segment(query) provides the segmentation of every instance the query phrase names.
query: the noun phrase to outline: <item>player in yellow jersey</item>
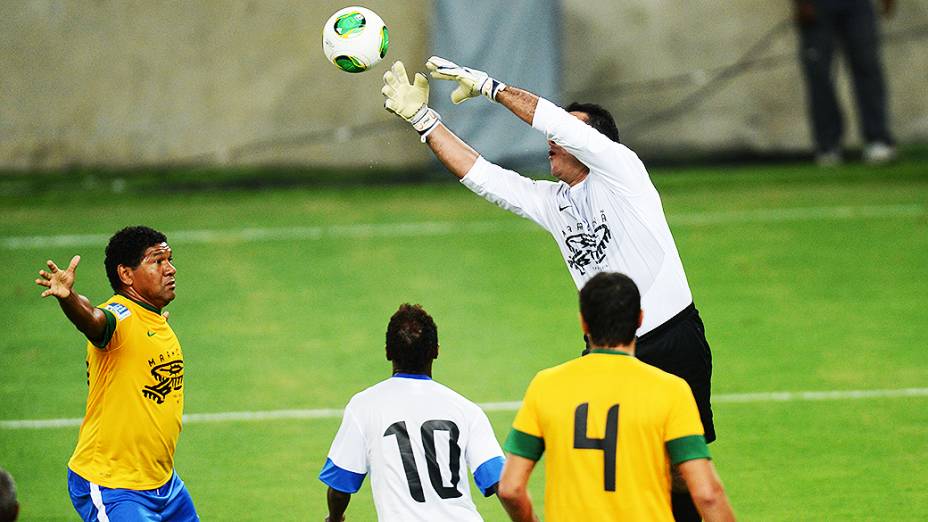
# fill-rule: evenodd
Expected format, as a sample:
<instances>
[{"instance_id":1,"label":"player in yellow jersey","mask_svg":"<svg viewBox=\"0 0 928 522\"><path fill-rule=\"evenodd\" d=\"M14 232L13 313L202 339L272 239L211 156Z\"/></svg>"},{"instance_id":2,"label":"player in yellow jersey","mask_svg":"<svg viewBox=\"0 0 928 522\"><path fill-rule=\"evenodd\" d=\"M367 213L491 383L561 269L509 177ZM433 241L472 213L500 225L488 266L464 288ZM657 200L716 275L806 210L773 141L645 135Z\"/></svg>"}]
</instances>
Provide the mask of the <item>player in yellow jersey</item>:
<instances>
[{"instance_id":1,"label":"player in yellow jersey","mask_svg":"<svg viewBox=\"0 0 928 522\"><path fill-rule=\"evenodd\" d=\"M74 290L75 272L81 256L74 256L64 271L50 259L36 283L46 288L41 297L55 296L66 316L87 338L86 358L88 385L87 405L76 448L68 464L69 493L76 510L85 521L194 521L199 519L186 487L174 470L174 452L181 429L184 399L184 361L181 347L162 309L175 298L176 276L172 250L163 234L148 227L137 226L123 229L112 236L106 249L105 264L108 280L116 294L97 307Z\"/></svg>"},{"instance_id":2,"label":"player in yellow jersey","mask_svg":"<svg viewBox=\"0 0 928 522\"><path fill-rule=\"evenodd\" d=\"M672 521L671 498L671 466L675 466L701 515L710 522L734 520L734 514L710 458L694 397L685 380L635 359L635 333L642 320L639 292L634 282L623 274L603 272L590 279L580 291L581 325L593 348L588 355L538 373L529 385L504 448L509 453L497 492L513 521L536 521L526 485L537 461L546 453L545 519L551 522L573 520Z\"/></svg>"}]
</instances>

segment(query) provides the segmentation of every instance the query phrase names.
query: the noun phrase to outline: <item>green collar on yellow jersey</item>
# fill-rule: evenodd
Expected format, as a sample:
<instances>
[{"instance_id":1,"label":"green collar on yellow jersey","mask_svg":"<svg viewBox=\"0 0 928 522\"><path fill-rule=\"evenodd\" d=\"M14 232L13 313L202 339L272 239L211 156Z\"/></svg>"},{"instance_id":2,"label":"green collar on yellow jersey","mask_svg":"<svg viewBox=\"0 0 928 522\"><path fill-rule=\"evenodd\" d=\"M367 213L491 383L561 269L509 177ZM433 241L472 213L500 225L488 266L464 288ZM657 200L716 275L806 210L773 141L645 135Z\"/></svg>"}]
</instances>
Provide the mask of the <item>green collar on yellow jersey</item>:
<instances>
[{"instance_id":1,"label":"green collar on yellow jersey","mask_svg":"<svg viewBox=\"0 0 928 522\"><path fill-rule=\"evenodd\" d=\"M129 300L145 309L153 312L160 315L162 310L156 308L149 304L132 299L121 293L117 294Z\"/></svg>"},{"instance_id":2,"label":"green collar on yellow jersey","mask_svg":"<svg viewBox=\"0 0 928 522\"><path fill-rule=\"evenodd\" d=\"M591 354L603 354L618 355L631 356L631 354L627 352L616 350L607 349L601 348L591 349L588 353Z\"/></svg>"}]
</instances>

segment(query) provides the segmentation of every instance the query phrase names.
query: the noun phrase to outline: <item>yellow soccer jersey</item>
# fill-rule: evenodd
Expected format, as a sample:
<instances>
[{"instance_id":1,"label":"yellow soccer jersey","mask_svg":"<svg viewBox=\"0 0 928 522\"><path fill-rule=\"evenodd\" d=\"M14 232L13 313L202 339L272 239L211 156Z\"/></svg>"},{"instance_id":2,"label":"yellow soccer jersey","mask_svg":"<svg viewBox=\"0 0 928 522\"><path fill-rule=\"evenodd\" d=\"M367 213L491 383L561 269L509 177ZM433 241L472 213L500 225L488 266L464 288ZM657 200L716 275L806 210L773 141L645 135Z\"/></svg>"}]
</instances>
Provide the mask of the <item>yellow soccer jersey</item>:
<instances>
[{"instance_id":1,"label":"yellow soccer jersey","mask_svg":"<svg viewBox=\"0 0 928 522\"><path fill-rule=\"evenodd\" d=\"M81 426L78 443L68 465L71 470L89 481L106 487L145 490L160 487L172 477L175 447L180 433L184 401L184 362L180 345L173 331L159 311L118 294L99 306L107 315L108 324L102 348L88 342L87 355L88 396L85 417Z\"/></svg>"},{"instance_id":2,"label":"yellow soccer jersey","mask_svg":"<svg viewBox=\"0 0 928 522\"><path fill-rule=\"evenodd\" d=\"M535 460L546 454L545 521L585 520L672 521L670 493L670 464L709 456L695 400L685 381L625 354L594 350L589 355L538 373L530 384L504 448L510 453Z\"/></svg>"}]
</instances>

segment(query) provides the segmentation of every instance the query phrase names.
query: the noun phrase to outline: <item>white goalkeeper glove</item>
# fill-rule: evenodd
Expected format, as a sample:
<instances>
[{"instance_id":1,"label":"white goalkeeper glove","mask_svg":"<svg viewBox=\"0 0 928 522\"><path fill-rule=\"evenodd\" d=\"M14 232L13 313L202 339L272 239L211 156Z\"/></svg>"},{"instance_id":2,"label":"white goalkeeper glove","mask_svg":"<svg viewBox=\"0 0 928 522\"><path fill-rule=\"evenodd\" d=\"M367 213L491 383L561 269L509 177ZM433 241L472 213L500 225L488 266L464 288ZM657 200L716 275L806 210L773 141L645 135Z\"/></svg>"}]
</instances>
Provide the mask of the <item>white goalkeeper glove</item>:
<instances>
[{"instance_id":1,"label":"white goalkeeper glove","mask_svg":"<svg viewBox=\"0 0 928 522\"><path fill-rule=\"evenodd\" d=\"M498 93L506 88L506 84L489 77L485 72L464 67L437 56L432 56L426 63L427 68L431 71L431 76L436 79L457 81L459 85L451 94L451 99L454 104L458 104L468 99L482 94L494 102Z\"/></svg>"},{"instance_id":2,"label":"white goalkeeper glove","mask_svg":"<svg viewBox=\"0 0 928 522\"><path fill-rule=\"evenodd\" d=\"M385 98L384 104L385 108L409 122L419 134L421 141L425 142L426 137L435 129L440 121L440 117L437 112L428 107L429 84L427 79L422 73L416 73L414 83L409 82L407 73L404 64L400 61L393 63L393 67L383 75L384 85L381 91Z\"/></svg>"}]
</instances>

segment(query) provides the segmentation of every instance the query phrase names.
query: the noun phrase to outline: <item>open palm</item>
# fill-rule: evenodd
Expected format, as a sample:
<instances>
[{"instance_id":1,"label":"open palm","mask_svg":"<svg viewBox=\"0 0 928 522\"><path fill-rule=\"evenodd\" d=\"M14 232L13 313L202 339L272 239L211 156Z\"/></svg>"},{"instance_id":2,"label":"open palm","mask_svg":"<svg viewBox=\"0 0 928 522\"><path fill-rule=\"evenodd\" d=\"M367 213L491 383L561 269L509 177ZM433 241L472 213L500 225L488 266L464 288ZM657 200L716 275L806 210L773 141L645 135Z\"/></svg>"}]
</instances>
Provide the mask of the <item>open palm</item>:
<instances>
[{"instance_id":1,"label":"open palm","mask_svg":"<svg viewBox=\"0 0 928 522\"><path fill-rule=\"evenodd\" d=\"M75 255L71 260L66 270L62 270L51 260L46 261L50 271L42 270L38 271L41 277L35 280L36 284L48 288L42 292L41 297L54 296L61 299L69 298L74 283L76 267L80 261L80 255Z\"/></svg>"}]
</instances>

